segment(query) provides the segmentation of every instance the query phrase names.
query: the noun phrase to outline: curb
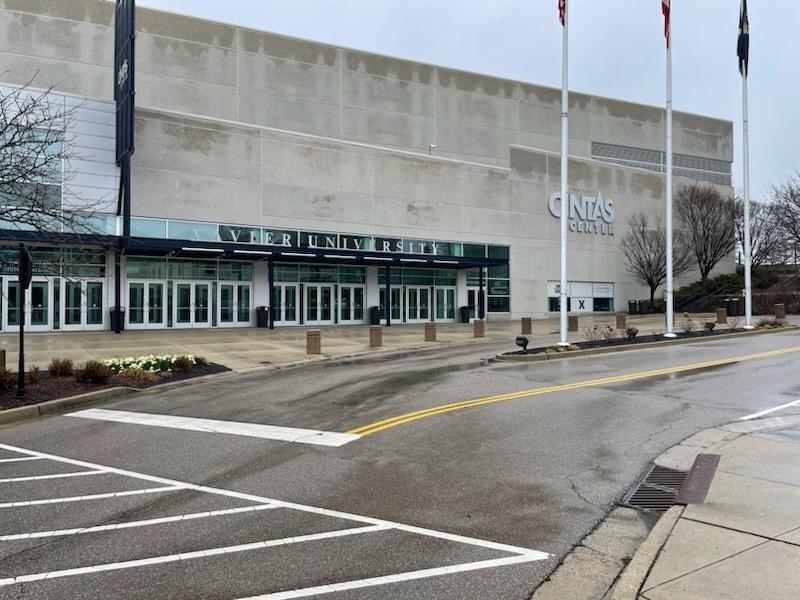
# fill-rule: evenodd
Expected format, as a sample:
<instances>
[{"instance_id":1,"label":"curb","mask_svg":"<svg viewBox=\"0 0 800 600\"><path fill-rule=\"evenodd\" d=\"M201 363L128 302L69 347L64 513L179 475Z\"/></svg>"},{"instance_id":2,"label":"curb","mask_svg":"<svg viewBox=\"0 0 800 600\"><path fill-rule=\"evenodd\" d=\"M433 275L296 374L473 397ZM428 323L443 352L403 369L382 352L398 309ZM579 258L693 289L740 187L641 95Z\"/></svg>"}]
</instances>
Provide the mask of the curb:
<instances>
[{"instance_id":1,"label":"curb","mask_svg":"<svg viewBox=\"0 0 800 600\"><path fill-rule=\"evenodd\" d=\"M657 557L667 540L678 520L686 507L676 505L667 510L658 521L646 539L639 548L613 588L608 600L637 600L639 592Z\"/></svg>"},{"instance_id":2,"label":"curb","mask_svg":"<svg viewBox=\"0 0 800 600\"><path fill-rule=\"evenodd\" d=\"M612 353L634 350L641 350L667 346L699 343L742 336L749 336L800 330L800 326L789 326L778 329L768 329L730 333L706 337L685 339L667 340L637 344L604 347L573 351L548 354L544 353L529 355L517 355L499 354L494 358L499 362L537 362Z\"/></svg>"}]
</instances>

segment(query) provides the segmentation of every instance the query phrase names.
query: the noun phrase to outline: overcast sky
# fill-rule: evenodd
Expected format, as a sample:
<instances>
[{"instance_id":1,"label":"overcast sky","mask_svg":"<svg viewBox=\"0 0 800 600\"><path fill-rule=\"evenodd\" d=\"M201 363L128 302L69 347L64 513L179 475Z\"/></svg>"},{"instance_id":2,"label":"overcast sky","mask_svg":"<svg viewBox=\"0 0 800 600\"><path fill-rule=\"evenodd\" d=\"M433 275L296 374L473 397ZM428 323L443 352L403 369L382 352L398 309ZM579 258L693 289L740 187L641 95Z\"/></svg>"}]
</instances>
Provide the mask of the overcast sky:
<instances>
[{"instance_id":1,"label":"overcast sky","mask_svg":"<svg viewBox=\"0 0 800 600\"><path fill-rule=\"evenodd\" d=\"M560 87L560 29L557 18L557 0L139 0L139 4L314 40L471 71ZM571 0L570 86L572 90L661 106L665 97L665 59L660 0ZM794 0L750 2L751 49L750 76L751 189L754 199L765 195L772 183L782 181L790 170L800 168L800 37L800 2ZM674 108L735 121L734 185L739 189L742 181L741 148L741 84L735 53L740 0L673 0Z\"/></svg>"}]
</instances>

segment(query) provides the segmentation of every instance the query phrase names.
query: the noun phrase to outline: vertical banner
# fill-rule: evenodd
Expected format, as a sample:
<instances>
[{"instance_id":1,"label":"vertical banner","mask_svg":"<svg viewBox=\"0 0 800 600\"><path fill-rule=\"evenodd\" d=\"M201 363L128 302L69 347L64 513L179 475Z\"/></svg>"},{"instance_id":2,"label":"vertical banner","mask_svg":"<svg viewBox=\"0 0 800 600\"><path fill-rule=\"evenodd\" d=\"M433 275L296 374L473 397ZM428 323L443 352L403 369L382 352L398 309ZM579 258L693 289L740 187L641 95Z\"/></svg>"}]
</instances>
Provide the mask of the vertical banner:
<instances>
[{"instance_id":1,"label":"vertical banner","mask_svg":"<svg viewBox=\"0 0 800 600\"><path fill-rule=\"evenodd\" d=\"M118 164L134 153L134 97L135 93L134 80L134 68L135 54L134 50L135 34L135 0L117 0L115 15L115 42L114 97L116 105L116 160Z\"/></svg>"}]
</instances>

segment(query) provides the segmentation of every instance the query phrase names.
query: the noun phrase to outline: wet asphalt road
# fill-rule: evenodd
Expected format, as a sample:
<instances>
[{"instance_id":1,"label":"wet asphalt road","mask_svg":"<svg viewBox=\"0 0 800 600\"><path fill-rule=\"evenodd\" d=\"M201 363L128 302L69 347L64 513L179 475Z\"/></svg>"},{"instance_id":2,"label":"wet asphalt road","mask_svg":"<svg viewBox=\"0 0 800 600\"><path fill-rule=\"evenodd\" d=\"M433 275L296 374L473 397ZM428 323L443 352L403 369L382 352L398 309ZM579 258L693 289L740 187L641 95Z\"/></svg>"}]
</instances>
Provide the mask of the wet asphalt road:
<instances>
[{"instance_id":1,"label":"wet asphalt road","mask_svg":"<svg viewBox=\"0 0 800 600\"><path fill-rule=\"evenodd\" d=\"M324 600L387 599L526 599L570 549L592 530L657 454L697 431L800 398L799 351L708 368L521 398L437 415L382 431L337 448L59 416L0 430L0 495L0 598L224 599L293 597L279 592L295 589ZM249 374L104 404L103 408L315 429L341 432L410 411L486 396L800 346L798 331L543 363L481 365L480 357L494 354L498 346L470 347L404 357ZM77 533L75 529L132 521L137 527ZM5 480L88 470L102 472L51 479ZM451 573L442 568L476 563L486 568ZM343 592L307 588L352 581ZM373 577L412 573L378 586ZM48 536L17 539L18 533L56 531ZM87 497L56 503L28 503L37 500ZM438 535L436 531L466 536L467 540ZM48 453L54 457L30 456L24 450ZM210 548L225 548L211 556L200 555ZM62 458L82 460L93 465L63 462ZM215 489L188 489L185 482ZM73 568L106 565L76 573ZM800 413L797 406L777 414ZM8 578L30 576L23 584ZM495 547L485 541L522 548Z\"/></svg>"}]
</instances>

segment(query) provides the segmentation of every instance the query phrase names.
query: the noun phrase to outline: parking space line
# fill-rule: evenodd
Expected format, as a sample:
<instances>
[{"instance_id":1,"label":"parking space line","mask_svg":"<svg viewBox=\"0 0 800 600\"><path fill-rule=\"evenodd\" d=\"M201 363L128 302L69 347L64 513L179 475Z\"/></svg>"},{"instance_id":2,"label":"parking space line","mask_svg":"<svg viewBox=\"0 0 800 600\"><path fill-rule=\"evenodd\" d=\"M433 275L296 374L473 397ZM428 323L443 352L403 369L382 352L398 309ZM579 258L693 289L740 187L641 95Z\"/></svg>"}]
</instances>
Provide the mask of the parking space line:
<instances>
[{"instance_id":1,"label":"parking space line","mask_svg":"<svg viewBox=\"0 0 800 600\"><path fill-rule=\"evenodd\" d=\"M800 403L800 399L794 401L777 406L758 412L742 417L738 420L752 420L765 415L787 408L799 405Z\"/></svg>"},{"instance_id":2,"label":"parking space line","mask_svg":"<svg viewBox=\"0 0 800 600\"><path fill-rule=\"evenodd\" d=\"M112 524L79 528L0 535L0 541L8 541L32 539L50 537L59 537L80 534L111 531L176 522L180 522L192 520L254 512L279 508L275 505L263 504L259 505L186 514L142 520L124 522Z\"/></svg>"},{"instance_id":3,"label":"parking space line","mask_svg":"<svg viewBox=\"0 0 800 600\"><path fill-rule=\"evenodd\" d=\"M4 459L0 459L0 464L7 463L23 462L26 461L42 460L42 457L35 457L25 456L27 457L8 458Z\"/></svg>"},{"instance_id":4,"label":"parking space line","mask_svg":"<svg viewBox=\"0 0 800 600\"><path fill-rule=\"evenodd\" d=\"M538 559L523 555L452 565L444 567L419 570L390 575L323 585L244 598L239 600L288 600L376 586L415 580L439 576L532 562Z\"/></svg>"},{"instance_id":5,"label":"parking space line","mask_svg":"<svg viewBox=\"0 0 800 600\"><path fill-rule=\"evenodd\" d=\"M158 556L142 559L103 564L56 571L30 574L9 578L0 579L0 586L39 581L85 574L103 572L168 563L220 555L263 549L273 547L348 536L391 529L391 527L382 525L372 525L352 528L250 543L168 555Z\"/></svg>"},{"instance_id":6,"label":"parking space line","mask_svg":"<svg viewBox=\"0 0 800 600\"><path fill-rule=\"evenodd\" d=\"M219 488L209 487L102 465L8 445L0 443L0 448L33 456L37 456L78 466L105 470L107 472L169 486L178 489L190 490L261 503L273 504L286 508L374 525L378 525L430 537L454 541L474 546L499 550L526 556L534 560L542 560L550 558L550 554L541 551L483 540L395 522L329 509L290 502Z\"/></svg>"},{"instance_id":7,"label":"parking space line","mask_svg":"<svg viewBox=\"0 0 800 600\"><path fill-rule=\"evenodd\" d=\"M40 475L34 476L26 476L0 479L0 483L7 483L54 479L75 477L101 474L105 474L105 471L99 470L90 470L88 471L84 471L64 473Z\"/></svg>"},{"instance_id":8,"label":"parking space line","mask_svg":"<svg viewBox=\"0 0 800 600\"><path fill-rule=\"evenodd\" d=\"M359 439L359 435L348 433L334 432L242 422L125 411L102 409L88 409L65 415L71 417L100 420L130 424L152 426L210 433L234 435L305 444L338 447Z\"/></svg>"},{"instance_id":9,"label":"parking space line","mask_svg":"<svg viewBox=\"0 0 800 600\"><path fill-rule=\"evenodd\" d=\"M187 488L179 485L171 485L169 486L140 489L80 496L19 501L0 503L0 509L5 508L10 508L75 502L123 497L128 496L148 494L182 490Z\"/></svg>"}]
</instances>

